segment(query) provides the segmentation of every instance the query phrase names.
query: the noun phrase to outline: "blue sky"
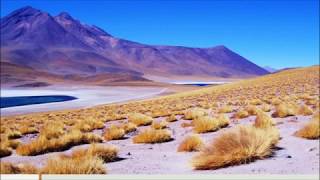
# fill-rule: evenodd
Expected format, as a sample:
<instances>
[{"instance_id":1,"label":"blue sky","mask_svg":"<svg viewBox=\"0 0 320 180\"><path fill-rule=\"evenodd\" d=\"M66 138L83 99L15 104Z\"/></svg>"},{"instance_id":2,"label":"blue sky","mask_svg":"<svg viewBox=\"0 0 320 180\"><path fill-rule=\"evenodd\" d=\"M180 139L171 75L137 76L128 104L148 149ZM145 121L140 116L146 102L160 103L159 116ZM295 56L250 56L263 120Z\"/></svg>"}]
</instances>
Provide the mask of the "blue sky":
<instances>
[{"instance_id":1,"label":"blue sky","mask_svg":"<svg viewBox=\"0 0 320 180\"><path fill-rule=\"evenodd\" d=\"M27 1L21 0L1 0L1 13L2 17L14 10L24 6L29 5L55 15L62 11L66 11L74 17L87 24L92 24L102 28L114 36L143 43L162 45L177 45L195 47L212 47L218 45L224 45L257 64L263 66L267 65L276 68L314 65L319 63L319 0L313 0L216 0L187 0L183 1L179 0L148 1L144 0L113 0L31 0Z\"/></svg>"}]
</instances>

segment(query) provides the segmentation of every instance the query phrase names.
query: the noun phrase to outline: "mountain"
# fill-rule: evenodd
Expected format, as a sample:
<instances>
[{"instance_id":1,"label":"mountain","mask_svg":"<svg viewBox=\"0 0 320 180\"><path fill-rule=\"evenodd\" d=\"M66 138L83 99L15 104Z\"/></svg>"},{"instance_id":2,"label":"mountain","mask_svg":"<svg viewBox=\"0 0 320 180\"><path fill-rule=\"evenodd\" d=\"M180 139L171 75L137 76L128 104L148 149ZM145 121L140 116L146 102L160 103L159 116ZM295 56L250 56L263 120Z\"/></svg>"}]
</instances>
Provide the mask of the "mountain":
<instances>
[{"instance_id":1,"label":"mountain","mask_svg":"<svg viewBox=\"0 0 320 180\"><path fill-rule=\"evenodd\" d=\"M268 71L268 72L273 73L279 70L276 69L268 66L264 66L263 68Z\"/></svg>"},{"instance_id":2,"label":"mountain","mask_svg":"<svg viewBox=\"0 0 320 180\"><path fill-rule=\"evenodd\" d=\"M163 46L147 45L114 37L100 28L95 26L85 24L75 19L67 13L63 12L56 16L52 16L45 12L28 6L17 10L2 18L1 19L1 61L34 69L38 71L59 75L74 75L89 76L103 74L121 74L137 76L148 75L182 75L225 77L247 77L268 74L268 71L258 66L224 46L218 46L210 48L194 48L178 46Z\"/></svg>"}]
</instances>

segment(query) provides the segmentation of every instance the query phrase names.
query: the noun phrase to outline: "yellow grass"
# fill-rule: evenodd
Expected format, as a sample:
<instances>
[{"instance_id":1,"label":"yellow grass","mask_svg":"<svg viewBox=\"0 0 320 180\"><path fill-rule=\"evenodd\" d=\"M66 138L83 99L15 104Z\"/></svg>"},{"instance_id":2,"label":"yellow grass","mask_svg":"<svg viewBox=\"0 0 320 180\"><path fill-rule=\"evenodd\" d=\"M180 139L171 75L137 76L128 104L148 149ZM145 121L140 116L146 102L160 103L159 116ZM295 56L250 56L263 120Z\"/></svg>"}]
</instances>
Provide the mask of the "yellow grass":
<instances>
[{"instance_id":1,"label":"yellow grass","mask_svg":"<svg viewBox=\"0 0 320 180\"><path fill-rule=\"evenodd\" d=\"M262 128L264 129L272 127L274 124L275 126L275 123L273 119L267 114L263 112L259 112L261 113L258 113L254 123L254 126L258 128Z\"/></svg>"},{"instance_id":2,"label":"yellow grass","mask_svg":"<svg viewBox=\"0 0 320 180\"><path fill-rule=\"evenodd\" d=\"M136 143L160 143L169 141L172 139L171 136L171 132L167 130L145 129L147 130L145 130L139 134L137 136L133 137L133 142Z\"/></svg>"},{"instance_id":3,"label":"yellow grass","mask_svg":"<svg viewBox=\"0 0 320 180\"><path fill-rule=\"evenodd\" d=\"M274 140L271 136L267 134L270 133L266 130L255 128L251 126L239 126L220 135L219 137L215 138L213 142L205 148L197 155L192 159L192 164L195 169L217 169L222 167L241 164L248 163L257 159L261 159L265 158L270 155L272 151L271 149L274 144Z\"/></svg>"},{"instance_id":4,"label":"yellow grass","mask_svg":"<svg viewBox=\"0 0 320 180\"><path fill-rule=\"evenodd\" d=\"M218 112L221 113L231 113L233 110L234 109L230 106L224 105L226 106L222 106L219 110Z\"/></svg>"},{"instance_id":5,"label":"yellow grass","mask_svg":"<svg viewBox=\"0 0 320 180\"><path fill-rule=\"evenodd\" d=\"M263 104L261 107L261 110L265 112L270 112L271 110L271 106L267 104Z\"/></svg>"},{"instance_id":6,"label":"yellow grass","mask_svg":"<svg viewBox=\"0 0 320 180\"><path fill-rule=\"evenodd\" d=\"M64 135L59 138L53 139L48 140L48 139L42 136L39 136L38 138L27 144L20 145L16 150L16 152L20 155L36 155L51 152L60 151L68 149L73 146L83 144L89 143L102 142L102 138L99 136L95 134L89 133L83 133L79 131L74 130L69 133Z\"/></svg>"},{"instance_id":7,"label":"yellow grass","mask_svg":"<svg viewBox=\"0 0 320 180\"><path fill-rule=\"evenodd\" d=\"M257 115L259 113L260 109L253 105L250 105L246 107L246 111L247 111L249 115Z\"/></svg>"},{"instance_id":8,"label":"yellow grass","mask_svg":"<svg viewBox=\"0 0 320 180\"><path fill-rule=\"evenodd\" d=\"M120 126L120 128L124 129L125 133L129 133L135 131L136 131L137 127L137 125L133 123L129 122L127 123L125 123Z\"/></svg>"},{"instance_id":9,"label":"yellow grass","mask_svg":"<svg viewBox=\"0 0 320 180\"><path fill-rule=\"evenodd\" d=\"M177 119L175 115L176 114L172 114L166 118L167 123L168 122L172 122L177 121Z\"/></svg>"},{"instance_id":10,"label":"yellow grass","mask_svg":"<svg viewBox=\"0 0 320 180\"><path fill-rule=\"evenodd\" d=\"M151 126L152 128L157 129L162 129L167 128L168 124L168 122L164 120L163 120L159 122L154 120Z\"/></svg>"},{"instance_id":11,"label":"yellow grass","mask_svg":"<svg viewBox=\"0 0 320 180\"><path fill-rule=\"evenodd\" d=\"M313 114L313 110L308 106L304 104L300 106L298 112L298 114L306 116L308 115L312 115Z\"/></svg>"},{"instance_id":12,"label":"yellow grass","mask_svg":"<svg viewBox=\"0 0 320 180\"><path fill-rule=\"evenodd\" d=\"M235 113L233 117L237 119L241 119L245 118L249 116L249 114L246 110L242 109L239 110Z\"/></svg>"},{"instance_id":13,"label":"yellow grass","mask_svg":"<svg viewBox=\"0 0 320 180\"><path fill-rule=\"evenodd\" d=\"M48 139L57 138L65 133L64 124L61 122L55 122L53 123L49 123L45 124L41 130L40 131L40 136L43 136L47 138Z\"/></svg>"},{"instance_id":14,"label":"yellow grass","mask_svg":"<svg viewBox=\"0 0 320 180\"><path fill-rule=\"evenodd\" d=\"M198 151L202 148L203 144L204 144L200 136L196 134L192 134L192 135L187 136L180 144L178 147L178 152L182 152L186 151L184 152Z\"/></svg>"},{"instance_id":15,"label":"yellow grass","mask_svg":"<svg viewBox=\"0 0 320 180\"><path fill-rule=\"evenodd\" d=\"M307 123L299 130L295 133L296 136L308 139L319 139L320 137L320 125L319 112L317 112L308 123Z\"/></svg>"},{"instance_id":16,"label":"yellow grass","mask_svg":"<svg viewBox=\"0 0 320 180\"><path fill-rule=\"evenodd\" d=\"M229 119L226 115L222 114L218 114L217 117L214 118L218 121L218 123L221 128L224 127L228 126L230 124L230 120Z\"/></svg>"},{"instance_id":17,"label":"yellow grass","mask_svg":"<svg viewBox=\"0 0 320 180\"><path fill-rule=\"evenodd\" d=\"M208 114L206 110L201 108L193 108L186 110L184 113L184 119L189 120L191 120L199 117L204 116Z\"/></svg>"},{"instance_id":18,"label":"yellow grass","mask_svg":"<svg viewBox=\"0 0 320 180\"><path fill-rule=\"evenodd\" d=\"M96 156L92 156L86 155L88 156L82 156L70 157L64 156L53 158L48 160L46 165L43 167L42 172L44 174L106 174L106 170L103 164L103 160L100 158Z\"/></svg>"},{"instance_id":19,"label":"yellow grass","mask_svg":"<svg viewBox=\"0 0 320 180\"><path fill-rule=\"evenodd\" d=\"M38 169L32 165L30 164L19 164L15 165L9 162L0 162L0 174L36 174L38 173Z\"/></svg>"},{"instance_id":20,"label":"yellow grass","mask_svg":"<svg viewBox=\"0 0 320 180\"><path fill-rule=\"evenodd\" d=\"M72 152L72 158L88 156L95 156L102 159L105 162L111 162L115 160L117 158L118 152L119 151L117 147L112 145L97 144L93 144L88 148L81 148L76 150Z\"/></svg>"},{"instance_id":21,"label":"yellow grass","mask_svg":"<svg viewBox=\"0 0 320 180\"><path fill-rule=\"evenodd\" d=\"M108 141L112 140L116 140L121 139L123 138L125 134L125 130L121 128L114 125L111 125L110 127L106 129L103 135L104 139Z\"/></svg>"},{"instance_id":22,"label":"yellow grass","mask_svg":"<svg viewBox=\"0 0 320 180\"><path fill-rule=\"evenodd\" d=\"M132 113L128 115L128 119L130 123L131 122L137 125L138 126L144 126L149 125L153 122L153 118L149 116L139 113Z\"/></svg>"},{"instance_id":23,"label":"yellow grass","mask_svg":"<svg viewBox=\"0 0 320 180\"><path fill-rule=\"evenodd\" d=\"M220 125L217 119L214 118L209 116L201 116L203 117L199 117L193 121L193 123L194 129L193 127L194 132L198 133L202 133L211 132L218 130L220 127Z\"/></svg>"},{"instance_id":24,"label":"yellow grass","mask_svg":"<svg viewBox=\"0 0 320 180\"><path fill-rule=\"evenodd\" d=\"M282 103L277 106L276 105L276 109L275 112L271 115L274 117L285 118L283 117L293 116L297 114L298 114L298 108L297 104L290 102L286 103Z\"/></svg>"}]
</instances>

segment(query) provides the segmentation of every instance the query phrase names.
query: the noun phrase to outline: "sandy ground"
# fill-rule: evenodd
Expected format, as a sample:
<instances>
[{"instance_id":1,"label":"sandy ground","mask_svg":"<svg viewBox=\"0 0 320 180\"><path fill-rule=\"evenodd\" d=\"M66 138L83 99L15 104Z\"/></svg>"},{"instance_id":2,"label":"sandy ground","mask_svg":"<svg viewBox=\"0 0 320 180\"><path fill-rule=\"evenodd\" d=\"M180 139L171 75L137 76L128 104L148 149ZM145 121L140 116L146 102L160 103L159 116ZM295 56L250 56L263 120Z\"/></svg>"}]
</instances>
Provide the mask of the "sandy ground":
<instances>
[{"instance_id":1,"label":"sandy ground","mask_svg":"<svg viewBox=\"0 0 320 180\"><path fill-rule=\"evenodd\" d=\"M112 144L118 146L120 150L119 156L122 160L105 164L109 174L319 174L319 140L307 140L293 136L293 133L303 126L303 124L311 118L310 116L296 116L298 117L276 118L277 126L280 131L281 139L277 146L277 149L272 157L246 164L213 170L193 170L190 164L190 160L197 152L178 153L177 148L181 141L188 135L192 133L192 127L182 128L181 123L189 121L181 120L170 123L169 128L172 132L174 140L169 142L158 144L132 144L132 137L147 127L140 127L138 131L127 135L127 139L105 142L105 144ZM89 146L87 145L82 145L63 152L58 152L35 156L19 156L14 153L10 156L2 158L3 161L20 162L30 162L40 167L44 164L46 159L51 156L63 153L69 153L74 149ZM202 139L207 143L211 142L219 134L229 129L238 124L252 124L256 117L252 116L235 122L232 122L230 126L215 132L201 134ZM21 139L25 144L37 136L35 135L29 135L29 137L25 137ZM113 122L107 122L106 127L113 123L119 123L122 121L115 121ZM95 133L101 134L103 130L96 130ZM156 120L161 120L161 117Z\"/></svg>"},{"instance_id":2,"label":"sandy ground","mask_svg":"<svg viewBox=\"0 0 320 180\"><path fill-rule=\"evenodd\" d=\"M79 99L69 101L59 102L40 104L12 107L5 108L1 108L1 116L17 115L38 112L42 112L60 110L71 109L84 108L99 105L111 103L121 102L140 99L149 98L166 92L168 88L160 87L118 87L114 86L108 87L81 87L77 86L69 87L63 87L51 86L47 88L27 89L1 89L1 97L24 96L51 95L64 95L73 96Z\"/></svg>"}]
</instances>

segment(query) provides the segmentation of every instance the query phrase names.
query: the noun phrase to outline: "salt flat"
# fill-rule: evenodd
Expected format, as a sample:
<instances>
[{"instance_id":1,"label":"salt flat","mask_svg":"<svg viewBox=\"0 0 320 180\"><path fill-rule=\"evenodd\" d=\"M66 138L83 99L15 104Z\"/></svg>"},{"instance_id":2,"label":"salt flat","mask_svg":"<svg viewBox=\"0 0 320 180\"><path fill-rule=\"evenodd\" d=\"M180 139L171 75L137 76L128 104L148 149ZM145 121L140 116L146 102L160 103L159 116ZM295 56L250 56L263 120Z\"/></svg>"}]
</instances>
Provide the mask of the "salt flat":
<instances>
[{"instance_id":1,"label":"salt flat","mask_svg":"<svg viewBox=\"0 0 320 180\"><path fill-rule=\"evenodd\" d=\"M90 107L98 105L141 99L151 97L163 93L168 89L161 87L84 87L80 86L66 87L62 87L54 86L54 87L31 89L33 88L25 89L1 89L1 97L29 96L56 95L66 95L76 97L77 99L70 101L58 102L41 104L37 104L5 108L1 108L1 116L17 115L24 114L39 112L53 111L58 110L73 109Z\"/></svg>"}]
</instances>

